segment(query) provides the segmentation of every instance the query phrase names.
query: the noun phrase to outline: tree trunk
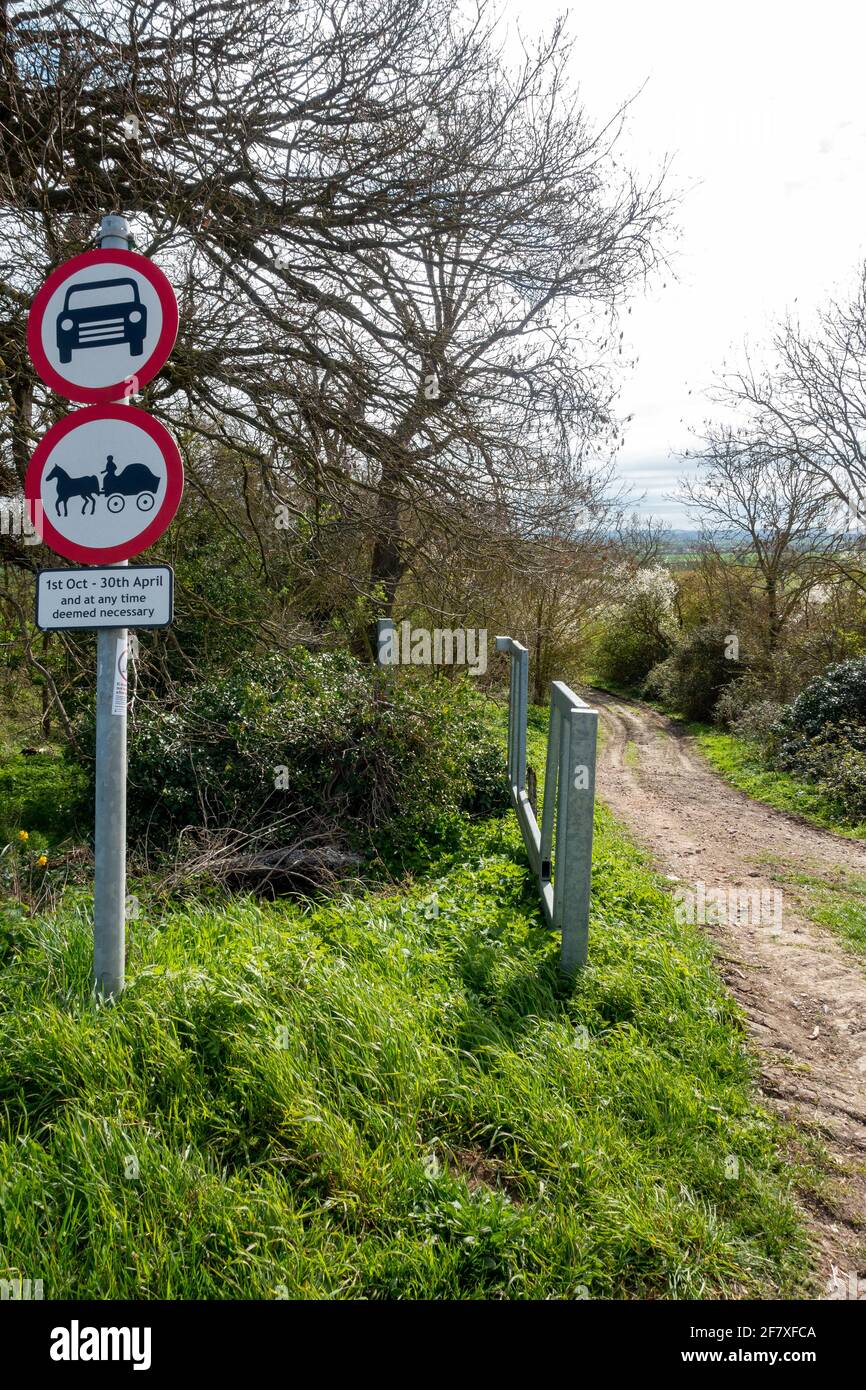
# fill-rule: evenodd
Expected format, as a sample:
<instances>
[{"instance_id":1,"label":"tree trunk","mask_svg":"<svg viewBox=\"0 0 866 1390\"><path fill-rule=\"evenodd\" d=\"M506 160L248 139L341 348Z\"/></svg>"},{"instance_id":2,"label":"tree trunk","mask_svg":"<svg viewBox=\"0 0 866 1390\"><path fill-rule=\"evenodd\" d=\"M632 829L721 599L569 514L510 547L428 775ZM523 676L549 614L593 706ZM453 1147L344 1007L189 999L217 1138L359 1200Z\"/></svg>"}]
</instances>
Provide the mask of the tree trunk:
<instances>
[{"instance_id":1,"label":"tree trunk","mask_svg":"<svg viewBox=\"0 0 866 1390\"><path fill-rule=\"evenodd\" d=\"M765 586L765 590L768 606L768 650L771 654L777 649L781 633L781 621L778 610L777 587L775 578L767 578Z\"/></svg>"},{"instance_id":2,"label":"tree trunk","mask_svg":"<svg viewBox=\"0 0 866 1390\"><path fill-rule=\"evenodd\" d=\"M396 489L400 478L400 467L392 463L384 464L376 506L375 536L370 569L371 591L379 591L375 601L378 616L391 616L396 591L403 569L400 526L400 504Z\"/></svg>"},{"instance_id":3,"label":"tree trunk","mask_svg":"<svg viewBox=\"0 0 866 1390\"><path fill-rule=\"evenodd\" d=\"M23 487L32 447L33 380L29 372L16 373L11 390L12 408L11 440L12 446L12 456L19 486Z\"/></svg>"},{"instance_id":4,"label":"tree trunk","mask_svg":"<svg viewBox=\"0 0 866 1390\"><path fill-rule=\"evenodd\" d=\"M543 630L544 610L543 600L539 602L536 614L536 633L534 642L533 673L532 689L533 693L533 703L540 705L544 703L545 695L545 683L542 659L544 644Z\"/></svg>"},{"instance_id":5,"label":"tree trunk","mask_svg":"<svg viewBox=\"0 0 866 1390\"><path fill-rule=\"evenodd\" d=\"M374 541L370 566L369 589L372 599L372 618L366 632L368 652L375 660L378 639L377 620L392 615L396 591L404 568L402 552L400 522L400 501L397 489L401 475L400 464L392 460L384 463L377 497L374 527Z\"/></svg>"}]
</instances>

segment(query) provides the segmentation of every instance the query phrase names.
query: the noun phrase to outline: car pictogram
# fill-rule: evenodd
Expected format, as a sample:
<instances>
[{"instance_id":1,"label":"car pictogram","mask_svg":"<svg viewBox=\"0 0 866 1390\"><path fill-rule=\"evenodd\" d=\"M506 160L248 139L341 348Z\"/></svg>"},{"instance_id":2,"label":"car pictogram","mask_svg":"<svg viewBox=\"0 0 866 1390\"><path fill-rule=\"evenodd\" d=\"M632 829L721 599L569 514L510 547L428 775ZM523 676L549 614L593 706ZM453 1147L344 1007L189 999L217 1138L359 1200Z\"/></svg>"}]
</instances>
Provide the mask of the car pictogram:
<instances>
[{"instance_id":1,"label":"car pictogram","mask_svg":"<svg viewBox=\"0 0 866 1390\"><path fill-rule=\"evenodd\" d=\"M57 344L61 364L70 364L73 351L91 347L128 345L131 356L142 356L147 329L147 310L140 297L137 281L129 276L72 285L65 295L63 307L57 318Z\"/></svg>"}]
</instances>

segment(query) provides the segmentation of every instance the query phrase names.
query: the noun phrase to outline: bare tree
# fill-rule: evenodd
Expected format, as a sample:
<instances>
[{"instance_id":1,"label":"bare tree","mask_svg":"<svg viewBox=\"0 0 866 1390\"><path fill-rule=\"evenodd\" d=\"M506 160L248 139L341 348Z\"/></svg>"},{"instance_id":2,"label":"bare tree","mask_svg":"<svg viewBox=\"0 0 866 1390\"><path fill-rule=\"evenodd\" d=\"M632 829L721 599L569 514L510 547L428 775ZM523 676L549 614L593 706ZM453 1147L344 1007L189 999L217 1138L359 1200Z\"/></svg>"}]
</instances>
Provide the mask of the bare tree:
<instances>
[{"instance_id":1,"label":"bare tree","mask_svg":"<svg viewBox=\"0 0 866 1390\"><path fill-rule=\"evenodd\" d=\"M607 424L609 397L592 380L604 339L586 330L591 305L612 309L632 281L653 263L664 209L657 178L644 187L614 171L611 158L618 122L593 133L564 77L569 50L560 25L516 73L501 68L483 5L467 19L449 0L302 0L292 6L261 0L188 7L175 0L144 6L125 0L107 10L93 0L76 0L42 10L4 3L0 11L0 96L3 282L19 468L25 460L33 382L23 354L22 319L29 297L47 267L88 243L102 209L134 211L145 251L159 254L183 287L183 333L172 363L152 391L151 405L207 435L233 426L253 459L262 457L261 433L294 455L319 448L323 435L336 430L381 472L377 506L388 514L400 479L461 444L483 471L497 434L521 428L523 450L542 419L562 427ZM382 524L374 577L389 578L388 523Z\"/></svg>"},{"instance_id":2,"label":"bare tree","mask_svg":"<svg viewBox=\"0 0 866 1390\"><path fill-rule=\"evenodd\" d=\"M719 398L749 412L751 433L764 439L769 448L781 451L807 471L825 491L839 502L854 522L866 518L866 267L864 263L854 295L847 304L832 303L820 315L815 329L810 332L790 316L774 337L771 363L760 370L748 361L745 368L726 377L718 392Z\"/></svg>"},{"instance_id":3,"label":"bare tree","mask_svg":"<svg viewBox=\"0 0 866 1390\"><path fill-rule=\"evenodd\" d=\"M171 365L152 391L152 405L208 435L234 420L239 428L290 437L281 420L297 369L353 375L356 366L335 355L318 316L338 312L375 336L384 330L352 300L352 283L366 248L397 244L431 212L430 191L418 180L414 149L435 97L447 102L484 62L485 24L480 15L460 24L449 0L305 0L289 6L270 0L188 6L180 0L122 1L110 7L86 0L35 8L3 2L0 8L0 242L3 348L16 468L20 476L29 447L34 383L24 351L23 320L32 292L50 266L90 244L102 211L133 212L141 249L159 255L182 289L183 330ZM445 177L452 153L441 142L426 155L431 182ZM339 265L342 279L336 296L333 271Z\"/></svg>"},{"instance_id":4,"label":"bare tree","mask_svg":"<svg viewBox=\"0 0 866 1390\"><path fill-rule=\"evenodd\" d=\"M64 0L43 7L0 0L0 439L0 493L18 488L35 438L63 407L34 378L24 347L25 312L37 284L56 263L91 245L102 211L132 214L140 249L159 258L179 290L182 329L172 360L145 392L146 404L179 435L192 493L246 553L270 591L303 570L304 622L327 621L334 596L321 583L322 565L336 566L338 599L390 608L399 583L457 542L472 548L495 514L503 537L554 534L564 494L579 496L587 460L610 451L617 429L612 371L621 351L616 315L624 297L656 263L667 206L660 175L641 183L613 163L620 116L593 130L565 76L571 52L561 24L511 71L503 66L484 1L474 11L449 0L249 0L203 2ZM6 560L29 570L35 553L5 540ZM290 513L295 527L275 528L277 510Z\"/></svg>"},{"instance_id":5,"label":"bare tree","mask_svg":"<svg viewBox=\"0 0 866 1390\"><path fill-rule=\"evenodd\" d=\"M366 265L390 336L371 345L353 337L355 349L376 366L377 392L359 400L357 410L385 427L360 476L376 493L370 579L388 609L411 556L411 536L461 507L470 512L492 506L508 513L510 528L538 524L541 497L554 496L549 523L557 518L563 492L576 487L588 452L608 449L617 432L609 367L616 358L615 309L621 298L654 262L663 206L659 185L616 184L609 161L614 131L592 132L563 79L566 51L558 29L547 46L512 79L492 64L483 91L439 108L439 124L458 145L458 157L443 192L443 211L396 255L387 247L369 254ZM391 394L382 411L382 383Z\"/></svg>"},{"instance_id":6,"label":"bare tree","mask_svg":"<svg viewBox=\"0 0 866 1390\"><path fill-rule=\"evenodd\" d=\"M774 651L790 618L800 610L811 589L825 580L849 542L833 525L833 501L824 478L803 466L799 455L767 440L764 434L719 427L708 432L702 450L694 457L698 473L681 481L680 496L692 516L702 525L702 548L710 569L723 578L733 569L737 582L728 591L728 617L743 599L743 591L753 599L757 588L765 613L767 651Z\"/></svg>"}]
</instances>

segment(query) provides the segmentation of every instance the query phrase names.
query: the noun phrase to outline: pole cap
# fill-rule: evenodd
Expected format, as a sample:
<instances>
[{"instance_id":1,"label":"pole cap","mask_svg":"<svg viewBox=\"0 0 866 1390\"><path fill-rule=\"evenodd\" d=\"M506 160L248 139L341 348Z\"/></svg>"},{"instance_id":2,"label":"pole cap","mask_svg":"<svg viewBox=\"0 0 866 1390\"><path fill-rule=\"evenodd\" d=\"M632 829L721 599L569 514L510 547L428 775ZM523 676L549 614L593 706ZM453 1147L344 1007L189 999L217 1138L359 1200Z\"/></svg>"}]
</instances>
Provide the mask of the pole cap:
<instances>
[{"instance_id":1,"label":"pole cap","mask_svg":"<svg viewBox=\"0 0 866 1390\"><path fill-rule=\"evenodd\" d=\"M125 216L118 214L110 214L102 217L100 227L100 240L109 237L129 238L129 225Z\"/></svg>"}]
</instances>

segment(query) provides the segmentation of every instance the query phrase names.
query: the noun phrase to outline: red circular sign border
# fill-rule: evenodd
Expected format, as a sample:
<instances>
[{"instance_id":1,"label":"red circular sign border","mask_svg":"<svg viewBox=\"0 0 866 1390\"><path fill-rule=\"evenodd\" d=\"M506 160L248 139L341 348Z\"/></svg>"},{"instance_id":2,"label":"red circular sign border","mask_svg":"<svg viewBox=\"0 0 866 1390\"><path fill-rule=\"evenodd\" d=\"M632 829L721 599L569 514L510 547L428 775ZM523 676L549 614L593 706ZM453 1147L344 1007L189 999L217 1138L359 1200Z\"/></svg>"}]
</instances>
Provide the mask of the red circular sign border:
<instances>
[{"instance_id":1,"label":"red circular sign border","mask_svg":"<svg viewBox=\"0 0 866 1390\"><path fill-rule=\"evenodd\" d=\"M72 401L90 404L116 401L123 394L129 377L136 376L140 385L145 385L155 377L170 355L177 337L179 318L177 303L172 286L162 270L146 257L131 251L105 248L88 251L71 258L51 272L34 297L28 317L27 338L29 355L41 379L58 394ZM42 345L42 324L47 304L59 285L77 270L98 263L118 264L136 270L147 278L159 298L162 312L162 326L159 338L147 362L115 383L102 387L77 386L61 375L49 361Z\"/></svg>"},{"instance_id":2,"label":"red circular sign border","mask_svg":"<svg viewBox=\"0 0 866 1390\"><path fill-rule=\"evenodd\" d=\"M176 442L164 425L139 408L116 404L88 406L70 413L51 427L36 447L28 465L24 489L31 521L44 544L63 557L90 566L122 561L143 553L167 529L177 512L184 486L183 462ZM42 499L42 477L47 460L56 445L77 427L97 419L113 419L132 424L144 430L162 452L166 467L166 495L157 513L143 531L126 542L110 547L87 547L70 540L57 531L47 517L47 510L43 503L41 529L36 520L37 512L35 504Z\"/></svg>"}]
</instances>

